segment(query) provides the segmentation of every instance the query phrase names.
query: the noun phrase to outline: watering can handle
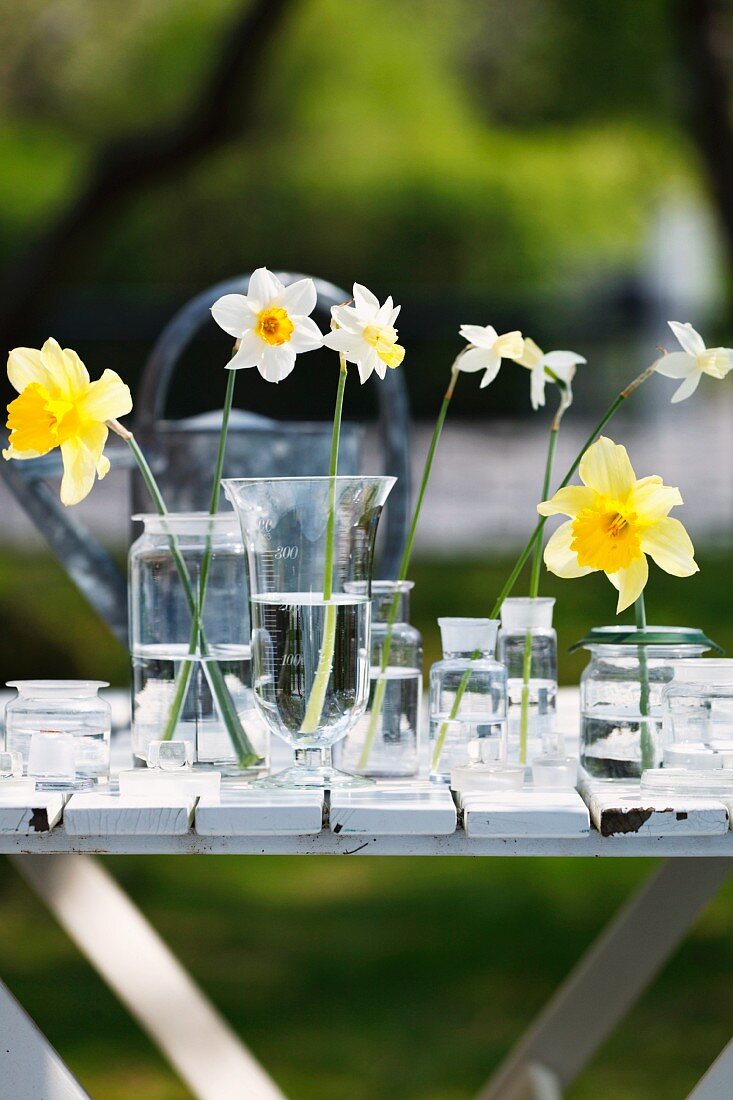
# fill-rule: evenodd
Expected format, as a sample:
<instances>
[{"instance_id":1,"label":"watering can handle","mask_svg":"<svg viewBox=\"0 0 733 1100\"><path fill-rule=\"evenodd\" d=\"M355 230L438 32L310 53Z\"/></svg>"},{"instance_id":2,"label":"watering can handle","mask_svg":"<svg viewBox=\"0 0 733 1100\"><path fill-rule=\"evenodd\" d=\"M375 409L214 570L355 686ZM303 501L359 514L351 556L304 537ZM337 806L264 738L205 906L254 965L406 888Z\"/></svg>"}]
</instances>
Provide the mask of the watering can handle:
<instances>
[{"instance_id":1,"label":"watering can handle","mask_svg":"<svg viewBox=\"0 0 733 1100\"><path fill-rule=\"evenodd\" d=\"M218 284L204 291L188 302L172 319L159 336L144 367L136 403L135 430L142 440L154 438L155 423L164 418L167 398L172 379L183 352L210 319L210 308L220 296L232 293L246 294L250 275L244 275ZM379 426L385 459L383 472L398 477L398 482L388 502L386 514L386 536L382 551L380 571L385 578L396 578L408 530L410 498L410 423L408 397L402 371L388 370L384 379L376 379L378 388ZM313 279L317 292L317 310L330 322L331 306L346 302L351 296L333 284L320 279ZM277 272L277 276L286 286L305 276L299 274Z\"/></svg>"}]
</instances>

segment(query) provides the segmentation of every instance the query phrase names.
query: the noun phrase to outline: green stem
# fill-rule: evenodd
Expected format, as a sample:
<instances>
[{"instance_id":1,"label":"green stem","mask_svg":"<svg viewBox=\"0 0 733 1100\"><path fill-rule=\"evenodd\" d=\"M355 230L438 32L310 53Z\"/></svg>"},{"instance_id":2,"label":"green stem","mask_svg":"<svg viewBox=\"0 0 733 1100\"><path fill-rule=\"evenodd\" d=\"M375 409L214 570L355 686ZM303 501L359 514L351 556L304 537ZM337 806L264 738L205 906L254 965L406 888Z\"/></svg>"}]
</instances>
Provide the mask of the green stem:
<instances>
[{"instance_id":1,"label":"green stem","mask_svg":"<svg viewBox=\"0 0 733 1100\"><path fill-rule=\"evenodd\" d=\"M416 502L397 578L398 582L406 580L418 524L437 448L460 371L460 355L452 367L450 382L445 392L428 451ZM400 597L399 589L396 589L386 621L387 625L380 664L380 671L370 709L370 722L357 766L358 771L366 768L377 731L386 692L387 682L385 674L388 667L391 650L393 631L399 607Z\"/></svg>"},{"instance_id":2,"label":"green stem","mask_svg":"<svg viewBox=\"0 0 733 1100\"><path fill-rule=\"evenodd\" d=\"M609 421L623 404L655 371L655 365L647 368L616 396L590 434L557 488L565 488L579 466L583 456ZM497 618L504 600L512 591L517 580L536 545L540 542L547 517L541 517L518 557L490 613L492 620ZM457 690L448 720L455 720L470 679L471 666L466 669ZM444 727L441 727L438 739L445 736ZM480 654L476 650L471 659L476 659Z\"/></svg>"},{"instance_id":3,"label":"green stem","mask_svg":"<svg viewBox=\"0 0 733 1100\"><path fill-rule=\"evenodd\" d=\"M335 497L342 412L347 373L345 357L340 354L340 368L333 427L329 471L329 506L326 530L323 594L325 608L323 641L317 667L301 727L300 733L315 733L320 723L328 685L332 672L336 633L337 611L336 605L330 602L332 597L335 530Z\"/></svg>"},{"instance_id":4,"label":"green stem","mask_svg":"<svg viewBox=\"0 0 733 1100\"><path fill-rule=\"evenodd\" d=\"M650 691L646 647L642 644L639 648L640 700L640 735L641 771L654 767L654 740L652 732L652 722L649 718L650 714ZM635 602L635 612L637 630L646 630L647 625L644 595L642 593Z\"/></svg>"},{"instance_id":5,"label":"green stem","mask_svg":"<svg viewBox=\"0 0 733 1100\"><path fill-rule=\"evenodd\" d=\"M526 764L529 726L530 688L533 638L531 630L527 628L523 658L523 673L521 697L519 760L520 764ZM546 459L541 501L549 498L552 470L559 431L559 420L556 416L551 428ZM530 578L529 593L530 599L535 599L539 596L540 575L542 556L541 551L542 547L540 539L534 546Z\"/></svg>"}]
</instances>

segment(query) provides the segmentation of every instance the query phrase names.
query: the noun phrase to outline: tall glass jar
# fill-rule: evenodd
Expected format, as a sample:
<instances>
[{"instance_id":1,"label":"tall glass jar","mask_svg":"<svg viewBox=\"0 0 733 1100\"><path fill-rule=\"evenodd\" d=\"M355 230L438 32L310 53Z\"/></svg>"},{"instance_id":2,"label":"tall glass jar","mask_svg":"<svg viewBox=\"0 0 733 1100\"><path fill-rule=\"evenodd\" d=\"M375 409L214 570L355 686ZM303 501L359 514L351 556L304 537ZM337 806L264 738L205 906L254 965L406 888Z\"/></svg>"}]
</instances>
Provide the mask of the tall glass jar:
<instances>
[{"instance_id":1,"label":"tall glass jar","mask_svg":"<svg viewBox=\"0 0 733 1100\"><path fill-rule=\"evenodd\" d=\"M662 694L663 732L663 762L665 767L682 767L695 770L708 770L733 766L733 659L706 659L701 661L681 661L676 664L672 682L666 686Z\"/></svg>"},{"instance_id":2,"label":"tall glass jar","mask_svg":"<svg viewBox=\"0 0 733 1100\"><path fill-rule=\"evenodd\" d=\"M611 780L639 779L643 770L659 766L661 762L662 689L673 679L675 661L700 657L713 645L700 630L685 628L648 626L644 632L620 625L594 629L575 648L582 646L590 651L590 662L582 674L580 684L581 727L580 746L580 762L592 778Z\"/></svg>"},{"instance_id":3,"label":"tall glass jar","mask_svg":"<svg viewBox=\"0 0 733 1100\"><path fill-rule=\"evenodd\" d=\"M98 690L109 686L105 681L37 680L8 682L7 686L17 689L18 694L5 707L5 749L22 755L24 772L28 771L31 749L36 736L34 753L43 757L44 753L58 760L68 759L64 781L54 784L60 789L80 789L108 782L110 756L111 709L109 703L98 695Z\"/></svg>"},{"instance_id":4,"label":"tall glass jar","mask_svg":"<svg viewBox=\"0 0 733 1100\"><path fill-rule=\"evenodd\" d=\"M235 513L211 515L200 513L134 516L145 528L129 552L130 638L133 677L133 754L145 762L150 741L172 737L192 742L195 764L231 772L265 769L269 756L269 731L257 712L251 687L250 618L242 536ZM189 594L180 574L182 559L197 600L201 591L202 563L209 557L200 637L195 637ZM170 725L177 709L178 721Z\"/></svg>"},{"instance_id":5,"label":"tall glass jar","mask_svg":"<svg viewBox=\"0 0 733 1100\"><path fill-rule=\"evenodd\" d=\"M506 760L507 702L507 673L504 666L494 658L499 620L468 618L440 618L439 622L443 647L443 659L432 666L430 672L429 721L430 753L430 781L439 783L450 782L452 768L469 763L469 744L480 739L482 760Z\"/></svg>"},{"instance_id":6,"label":"tall glass jar","mask_svg":"<svg viewBox=\"0 0 733 1100\"><path fill-rule=\"evenodd\" d=\"M411 581L373 581L371 595L372 616L369 701L366 712L338 747L341 765L348 771L380 778L405 777L417 774L419 765L418 753L422 688L422 639L420 633L409 622L409 593L413 586Z\"/></svg>"},{"instance_id":7,"label":"tall glass jar","mask_svg":"<svg viewBox=\"0 0 733 1100\"><path fill-rule=\"evenodd\" d=\"M552 625L554 598L507 598L502 605L498 650L498 658L507 667L508 681L508 759L513 762L527 763L542 752L543 740L554 730L556 717L557 677L557 637Z\"/></svg>"}]
</instances>

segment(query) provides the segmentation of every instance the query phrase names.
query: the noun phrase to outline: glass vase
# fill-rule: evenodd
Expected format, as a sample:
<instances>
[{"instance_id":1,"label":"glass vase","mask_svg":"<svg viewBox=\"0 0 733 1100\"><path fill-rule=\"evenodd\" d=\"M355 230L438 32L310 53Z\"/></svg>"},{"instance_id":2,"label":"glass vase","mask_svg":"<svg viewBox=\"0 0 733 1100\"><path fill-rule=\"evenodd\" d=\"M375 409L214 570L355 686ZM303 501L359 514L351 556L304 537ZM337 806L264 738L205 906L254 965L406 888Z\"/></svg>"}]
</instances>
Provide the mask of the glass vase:
<instances>
[{"instance_id":1,"label":"glass vase","mask_svg":"<svg viewBox=\"0 0 733 1100\"><path fill-rule=\"evenodd\" d=\"M429 702L430 782L449 783L452 769L469 763L474 742L480 741L480 757L485 763L498 762L506 765L507 705L507 671L494 657L499 620L472 618L440 618L439 623L442 637L443 659L431 666ZM457 705L458 693L462 695Z\"/></svg>"},{"instance_id":2,"label":"glass vase","mask_svg":"<svg viewBox=\"0 0 733 1100\"><path fill-rule=\"evenodd\" d=\"M332 765L332 746L348 734L364 713L368 701L372 562L377 525L394 477L305 477L265 479L226 479L222 484L240 519L247 554L252 630L253 688L257 707L268 727L294 749L293 767L259 782L266 786L324 788L363 785L370 780L341 772Z\"/></svg>"},{"instance_id":3,"label":"glass vase","mask_svg":"<svg viewBox=\"0 0 733 1100\"><path fill-rule=\"evenodd\" d=\"M237 516L232 512L211 516L202 512L135 516L145 526L129 554L130 628L132 671L133 751L136 758L146 762L149 742L164 739L188 740L193 745L194 766L214 768L228 774L255 774L267 767L269 759L269 730L258 714L251 688L250 626L243 542ZM193 619L187 586L182 581L180 564L184 564L196 600L202 592L202 570L207 557L201 633L191 647Z\"/></svg>"},{"instance_id":4,"label":"glass vase","mask_svg":"<svg viewBox=\"0 0 733 1100\"><path fill-rule=\"evenodd\" d=\"M348 771L379 778L397 778L417 775L422 691L422 638L416 628L409 624L409 593L413 586L412 581L374 581L372 585L370 683L369 701L366 712L338 747L338 762Z\"/></svg>"},{"instance_id":5,"label":"glass vase","mask_svg":"<svg viewBox=\"0 0 733 1100\"><path fill-rule=\"evenodd\" d=\"M675 666L673 680L662 691L663 739L663 767L683 768L699 771L733 767L733 660L719 659L679 661Z\"/></svg>"},{"instance_id":6,"label":"glass vase","mask_svg":"<svg viewBox=\"0 0 733 1100\"><path fill-rule=\"evenodd\" d=\"M661 734L663 688L673 680L675 661L699 657L713 645L700 630L649 626L641 633L629 627L614 626L595 629L575 647L582 646L590 651L590 662L581 675L580 688L581 723L580 762L591 778L607 780L638 780L645 769L659 767L662 761Z\"/></svg>"},{"instance_id":7,"label":"glass vase","mask_svg":"<svg viewBox=\"0 0 733 1100\"><path fill-rule=\"evenodd\" d=\"M502 605L498 650L498 659L507 667L508 681L508 759L515 762L527 763L542 752L544 739L554 730L556 717L557 677L557 637L552 625L554 598L507 598Z\"/></svg>"}]
</instances>

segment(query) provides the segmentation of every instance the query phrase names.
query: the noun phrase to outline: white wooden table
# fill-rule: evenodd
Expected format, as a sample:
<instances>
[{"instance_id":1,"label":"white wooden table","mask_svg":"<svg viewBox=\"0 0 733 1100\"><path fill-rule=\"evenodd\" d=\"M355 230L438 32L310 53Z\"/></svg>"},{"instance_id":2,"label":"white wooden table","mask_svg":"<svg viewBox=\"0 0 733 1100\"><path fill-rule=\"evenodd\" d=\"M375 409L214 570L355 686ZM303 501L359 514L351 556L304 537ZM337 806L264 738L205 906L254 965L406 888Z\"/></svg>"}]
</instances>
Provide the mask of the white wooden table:
<instances>
[{"instance_id":1,"label":"white wooden table","mask_svg":"<svg viewBox=\"0 0 733 1100\"><path fill-rule=\"evenodd\" d=\"M124 799L110 794L32 796L28 803L0 797L0 847L170 1061L195 1096L208 1100L282 1100L282 1093L214 1009L132 903L92 856L97 854L435 856L512 856L593 858L664 857L664 862L603 932L483 1090L479 1100L549 1100L560 1097L667 960L733 868L732 806L700 798L683 805L670 799L642 798L634 787L581 784L581 795L491 792L456 809L447 791L410 795L403 784L391 784L375 794L335 797L331 803L312 793L277 796L225 788L220 797L164 794ZM0 1035L9 1039L0 1045L0 1096L13 1100L57 1100L86 1095L64 1064L0 982ZM690 1095L697 1100L729 1100L733 1095L733 1042ZM561 692L561 722L577 726L577 693Z\"/></svg>"}]
</instances>

